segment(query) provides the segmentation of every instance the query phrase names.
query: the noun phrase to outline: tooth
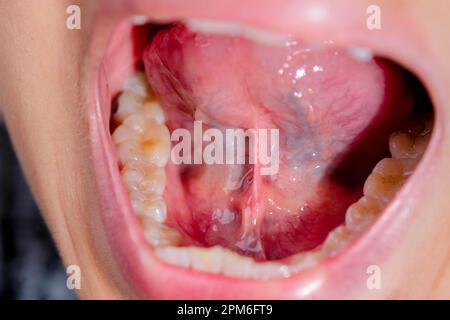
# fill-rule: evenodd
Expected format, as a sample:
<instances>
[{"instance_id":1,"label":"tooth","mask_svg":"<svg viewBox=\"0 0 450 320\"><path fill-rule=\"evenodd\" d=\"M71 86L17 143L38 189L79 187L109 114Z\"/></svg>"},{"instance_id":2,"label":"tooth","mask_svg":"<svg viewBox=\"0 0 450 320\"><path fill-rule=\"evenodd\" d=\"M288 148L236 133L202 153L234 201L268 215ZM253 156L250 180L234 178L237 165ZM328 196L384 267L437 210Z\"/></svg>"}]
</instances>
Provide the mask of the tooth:
<instances>
[{"instance_id":1,"label":"tooth","mask_svg":"<svg viewBox=\"0 0 450 320\"><path fill-rule=\"evenodd\" d=\"M121 125L115 129L115 130L112 136L112 139L115 144L118 145L124 142L129 141L135 141L139 139L139 133L138 133L127 126Z\"/></svg>"},{"instance_id":2,"label":"tooth","mask_svg":"<svg viewBox=\"0 0 450 320\"><path fill-rule=\"evenodd\" d=\"M248 278L252 276L253 267L255 262L250 258L242 256L236 253L229 250L226 250L222 257L222 273L228 276L233 277Z\"/></svg>"},{"instance_id":3,"label":"tooth","mask_svg":"<svg viewBox=\"0 0 450 320\"><path fill-rule=\"evenodd\" d=\"M293 274L316 265L324 258L324 252L320 250L313 250L315 251L306 252L295 255L290 259L289 270L290 273Z\"/></svg>"},{"instance_id":4,"label":"tooth","mask_svg":"<svg viewBox=\"0 0 450 320\"><path fill-rule=\"evenodd\" d=\"M369 225L375 220L378 215L382 212L383 208L382 204L377 200L371 197L363 196L360 200L350 206L347 210L345 219L345 223L348 228L354 233L359 234L366 230Z\"/></svg>"},{"instance_id":5,"label":"tooth","mask_svg":"<svg viewBox=\"0 0 450 320\"><path fill-rule=\"evenodd\" d=\"M126 118L138 112L142 109L142 105L144 104L145 98L133 92L129 91L125 91L118 97L118 107L116 112L114 115L114 120L120 123L124 122Z\"/></svg>"},{"instance_id":6,"label":"tooth","mask_svg":"<svg viewBox=\"0 0 450 320\"><path fill-rule=\"evenodd\" d=\"M175 247L181 245L182 241L182 237L180 233L176 229L166 226L168 225L155 223L155 221L151 218L146 217L142 217L142 221L144 232L146 238L149 243L156 247L164 247L171 246Z\"/></svg>"},{"instance_id":7,"label":"tooth","mask_svg":"<svg viewBox=\"0 0 450 320\"><path fill-rule=\"evenodd\" d=\"M160 105L160 104L155 101L146 101L143 106L141 114L144 118L153 120L156 123L160 125L164 125L166 120L165 121L165 116L163 110Z\"/></svg>"},{"instance_id":8,"label":"tooth","mask_svg":"<svg viewBox=\"0 0 450 320\"><path fill-rule=\"evenodd\" d=\"M402 186L406 180L412 173L416 164L415 159L407 159L385 158L378 163L367 179L364 185L364 195L372 197L385 203L389 202Z\"/></svg>"},{"instance_id":9,"label":"tooth","mask_svg":"<svg viewBox=\"0 0 450 320\"><path fill-rule=\"evenodd\" d=\"M255 263L253 268L252 275L253 278L259 278L257 279L264 278L284 277L288 277L291 275L288 266L280 263L270 262L266 262L262 263Z\"/></svg>"},{"instance_id":10,"label":"tooth","mask_svg":"<svg viewBox=\"0 0 450 320\"><path fill-rule=\"evenodd\" d=\"M158 223L164 223L167 217L167 208L166 204L164 200L161 196L156 195L147 200L143 200L138 197L131 195L132 199L131 200L132 206L136 213L142 217L147 217Z\"/></svg>"},{"instance_id":11,"label":"tooth","mask_svg":"<svg viewBox=\"0 0 450 320\"><path fill-rule=\"evenodd\" d=\"M414 152L414 138L409 133L405 132L396 132L391 135L389 142L389 146L391 154L394 158L415 158L417 157Z\"/></svg>"},{"instance_id":12,"label":"tooth","mask_svg":"<svg viewBox=\"0 0 450 320\"><path fill-rule=\"evenodd\" d=\"M120 143L116 146L118 157L122 164L126 165L133 162L140 162L144 164L151 164L159 167L163 167L167 164L170 154L170 134L166 126L155 124L157 123L149 123L149 121L141 121L138 116L129 116L124 124L137 133L140 134L139 140L131 140Z\"/></svg>"},{"instance_id":13,"label":"tooth","mask_svg":"<svg viewBox=\"0 0 450 320\"><path fill-rule=\"evenodd\" d=\"M123 121L123 126L125 126L129 128L137 133L141 135L143 135L145 131L148 127L152 125L151 120L144 116L140 113L134 113L126 118L124 122Z\"/></svg>"},{"instance_id":14,"label":"tooth","mask_svg":"<svg viewBox=\"0 0 450 320\"><path fill-rule=\"evenodd\" d=\"M414 137L410 133L404 132L397 132L392 134L390 138L389 145L391 153L394 158L405 158L418 159L422 157L425 152L428 145L431 137L430 132L422 136L419 135Z\"/></svg>"},{"instance_id":15,"label":"tooth","mask_svg":"<svg viewBox=\"0 0 450 320\"><path fill-rule=\"evenodd\" d=\"M170 153L170 147L171 145L169 129L165 126L155 124L155 125L148 127L144 134L142 145L142 150L145 156L146 161L150 163L160 167L164 167L167 163L169 159Z\"/></svg>"},{"instance_id":16,"label":"tooth","mask_svg":"<svg viewBox=\"0 0 450 320\"><path fill-rule=\"evenodd\" d=\"M141 198L145 199L153 195L162 195L166 184L166 178L165 169L160 167L152 166L144 166L135 164L133 167L129 165L124 167L121 172L122 177L125 184L129 190L135 192Z\"/></svg>"},{"instance_id":17,"label":"tooth","mask_svg":"<svg viewBox=\"0 0 450 320\"><path fill-rule=\"evenodd\" d=\"M149 98L152 96L151 92L145 73L141 71L139 71L128 78L126 79L122 88L124 92L131 92L136 95L143 98Z\"/></svg>"},{"instance_id":18,"label":"tooth","mask_svg":"<svg viewBox=\"0 0 450 320\"><path fill-rule=\"evenodd\" d=\"M401 187L402 183L402 177L396 176L383 175L375 172L370 175L367 179L364 185L364 195L373 197L374 198L385 203L389 202L395 194Z\"/></svg>"},{"instance_id":19,"label":"tooth","mask_svg":"<svg viewBox=\"0 0 450 320\"><path fill-rule=\"evenodd\" d=\"M209 248L192 247L188 248L191 263L191 267L196 270L217 273L221 272L222 264L222 256L224 249L220 247L216 246L215 247Z\"/></svg>"},{"instance_id":20,"label":"tooth","mask_svg":"<svg viewBox=\"0 0 450 320\"><path fill-rule=\"evenodd\" d=\"M142 153L140 145L138 141L127 141L116 145L116 150L117 156L121 164L125 166L136 163L145 163L145 158Z\"/></svg>"},{"instance_id":21,"label":"tooth","mask_svg":"<svg viewBox=\"0 0 450 320\"><path fill-rule=\"evenodd\" d=\"M139 170L135 168L127 166L127 167L123 168L121 172L122 178L126 187L127 187L129 191L137 191L141 182L143 178L142 172Z\"/></svg>"},{"instance_id":22,"label":"tooth","mask_svg":"<svg viewBox=\"0 0 450 320\"><path fill-rule=\"evenodd\" d=\"M137 26L141 26L147 24L149 22L149 18L145 16L141 15L134 15L132 18L132 20L133 24Z\"/></svg>"},{"instance_id":23,"label":"tooth","mask_svg":"<svg viewBox=\"0 0 450 320\"><path fill-rule=\"evenodd\" d=\"M163 194L166 183L166 176L164 168L157 167L145 168L145 173L139 185L139 190L142 192L148 192L159 195Z\"/></svg>"},{"instance_id":24,"label":"tooth","mask_svg":"<svg viewBox=\"0 0 450 320\"><path fill-rule=\"evenodd\" d=\"M414 147L415 152L422 157L425 152L431 138L431 133L428 133L427 135L421 136L416 137Z\"/></svg>"},{"instance_id":25,"label":"tooth","mask_svg":"<svg viewBox=\"0 0 450 320\"><path fill-rule=\"evenodd\" d=\"M352 239L354 235L352 233L348 227L344 226L340 226L330 232L327 237L323 245L323 252L328 256L333 256L337 254L342 251Z\"/></svg>"},{"instance_id":26,"label":"tooth","mask_svg":"<svg viewBox=\"0 0 450 320\"><path fill-rule=\"evenodd\" d=\"M163 260L172 264L175 265L187 268L190 267L190 259L189 252L186 248L174 247L165 247L163 248L157 248L155 251L156 255Z\"/></svg>"},{"instance_id":27,"label":"tooth","mask_svg":"<svg viewBox=\"0 0 450 320\"><path fill-rule=\"evenodd\" d=\"M119 98L119 103L118 108L114 116L115 121L119 123L125 123L129 122L134 123L136 122L141 123L145 126L145 123L152 119L156 123L161 125L165 123L165 118L164 113L160 105L155 101L149 100L145 100L139 96L131 92L124 92ZM137 120L138 117L141 120Z\"/></svg>"},{"instance_id":28,"label":"tooth","mask_svg":"<svg viewBox=\"0 0 450 320\"><path fill-rule=\"evenodd\" d=\"M373 59L373 53L370 49L363 47L353 46L348 49L349 54L355 59L362 62L369 61Z\"/></svg>"},{"instance_id":29,"label":"tooth","mask_svg":"<svg viewBox=\"0 0 450 320\"><path fill-rule=\"evenodd\" d=\"M219 21L203 19L188 19L185 23L189 29L195 32L200 32L208 34L231 35L242 36L246 38L263 44L278 45L285 45L290 40L289 36L278 34L239 23L233 22Z\"/></svg>"}]
</instances>

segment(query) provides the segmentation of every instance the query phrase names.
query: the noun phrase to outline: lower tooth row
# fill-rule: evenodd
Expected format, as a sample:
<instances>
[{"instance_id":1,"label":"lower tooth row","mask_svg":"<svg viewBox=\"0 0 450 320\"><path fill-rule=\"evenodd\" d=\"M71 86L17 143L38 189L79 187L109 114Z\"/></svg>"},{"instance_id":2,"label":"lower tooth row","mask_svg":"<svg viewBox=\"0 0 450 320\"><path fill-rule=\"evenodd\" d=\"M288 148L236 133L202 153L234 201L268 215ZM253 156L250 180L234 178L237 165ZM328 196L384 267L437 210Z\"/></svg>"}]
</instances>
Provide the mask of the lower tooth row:
<instances>
[{"instance_id":1,"label":"lower tooth row","mask_svg":"<svg viewBox=\"0 0 450 320\"><path fill-rule=\"evenodd\" d=\"M118 159L122 168L121 173L124 184L128 192L132 207L141 220L146 240L156 247L181 245L181 236L177 230L169 227L165 223L167 216L167 207L163 195L166 184L166 178L165 167L169 159L171 142L169 131L165 124L165 118L162 108L153 98L143 73L137 73L125 82L123 91L119 97L117 110L113 117L118 125L112 136L116 148Z\"/></svg>"},{"instance_id":2,"label":"lower tooth row","mask_svg":"<svg viewBox=\"0 0 450 320\"><path fill-rule=\"evenodd\" d=\"M143 73L138 73L127 80L124 85L124 89L118 101L118 109L113 118L119 125L112 135L117 151L118 159L121 165L121 174L130 198L131 205L141 221L147 241L155 247L155 253L164 261L176 265L206 272L221 273L229 276L246 278L253 277L260 278L283 277L314 265L324 258L338 254L347 246L349 242L366 230L376 219L412 173L425 151L431 136L432 122L421 118L413 119L405 129L392 134L389 145L392 157L381 160L375 167L365 183L362 197L348 208L345 218L345 224L331 231L321 247L313 251L300 253L292 257L290 263L270 262L258 262L221 247L206 248L196 247L179 247L182 243L182 236L177 230L166 225L167 209L163 194L166 184L165 166L169 160L171 143L168 129L165 125L164 113L159 104L153 98Z\"/></svg>"},{"instance_id":3,"label":"lower tooth row","mask_svg":"<svg viewBox=\"0 0 450 320\"><path fill-rule=\"evenodd\" d=\"M382 212L411 175L425 152L431 137L432 129L432 122L426 115L412 117L405 129L393 133L390 138L389 146L392 158L385 158L378 162L371 173L366 180L364 185L362 197L348 208L345 217L345 224L332 231L328 236L323 245L323 250L327 256L332 256L338 253L352 240L368 228Z\"/></svg>"}]
</instances>

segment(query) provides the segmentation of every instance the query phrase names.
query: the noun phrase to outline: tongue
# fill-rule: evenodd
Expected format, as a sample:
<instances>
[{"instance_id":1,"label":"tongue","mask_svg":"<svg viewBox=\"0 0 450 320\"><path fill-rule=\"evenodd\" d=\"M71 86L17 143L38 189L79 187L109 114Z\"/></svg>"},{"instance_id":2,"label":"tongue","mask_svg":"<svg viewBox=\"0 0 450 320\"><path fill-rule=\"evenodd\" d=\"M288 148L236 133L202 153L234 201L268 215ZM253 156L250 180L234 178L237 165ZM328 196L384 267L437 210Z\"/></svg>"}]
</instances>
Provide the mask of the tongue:
<instances>
[{"instance_id":1,"label":"tongue","mask_svg":"<svg viewBox=\"0 0 450 320\"><path fill-rule=\"evenodd\" d=\"M261 175L258 165L245 164L219 165L202 164L178 166L170 163L168 170L170 176L166 194L171 222L179 227L186 237L188 243L207 246L221 245L259 259L276 259L319 246L332 229L343 222L346 208L360 197L363 183L375 163L386 154L389 134L408 116L412 103L411 94L398 68L383 60L357 61L344 50L335 47L329 42L314 46L293 40L280 47L258 44L239 37L194 33L182 25L174 25L158 33L146 49L143 58L148 79L165 110L169 130L183 128L193 131L193 120L202 120L204 128L279 129L280 163L278 172L270 176Z\"/></svg>"}]
</instances>

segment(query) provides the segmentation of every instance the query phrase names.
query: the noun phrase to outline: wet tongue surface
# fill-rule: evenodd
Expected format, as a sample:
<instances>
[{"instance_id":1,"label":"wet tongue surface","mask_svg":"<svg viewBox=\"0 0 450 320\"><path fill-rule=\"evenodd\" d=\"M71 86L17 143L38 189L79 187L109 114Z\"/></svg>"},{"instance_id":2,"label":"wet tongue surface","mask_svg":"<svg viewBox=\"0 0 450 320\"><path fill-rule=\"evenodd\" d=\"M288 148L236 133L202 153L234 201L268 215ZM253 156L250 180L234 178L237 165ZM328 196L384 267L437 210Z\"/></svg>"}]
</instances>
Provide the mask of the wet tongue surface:
<instances>
[{"instance_id":1,"label":"wet tongue surface","mask_svg":"<svg viewBox=\"0 0 450 320\"><path fill-rule=\"evenodd\" d=\"M186 243L209 246L221 245L259 259L276 259L319 246L330 230L343 222L346 208L360 197L363 182L377 161L387 154L389 134L408 116L412 103L411 94L400 69L383 60L358 61L349 56L346 50L336 48L330 43L311 45L293 40L280 47L258 44L239 37L203 34L192 32L182 25L175 25L159 32L146 49L143 58L149 82L158 95L165 110L169 129L185 128L192 132L194 119L203 121L203 128L279 129L280 163L278 172L274 175L261 175L258 166L247 164L205 164L181 165L168 164L169 177L165 196L168 204L170 222L178 227L186 237Z\"/></svg>"}]
</instances>

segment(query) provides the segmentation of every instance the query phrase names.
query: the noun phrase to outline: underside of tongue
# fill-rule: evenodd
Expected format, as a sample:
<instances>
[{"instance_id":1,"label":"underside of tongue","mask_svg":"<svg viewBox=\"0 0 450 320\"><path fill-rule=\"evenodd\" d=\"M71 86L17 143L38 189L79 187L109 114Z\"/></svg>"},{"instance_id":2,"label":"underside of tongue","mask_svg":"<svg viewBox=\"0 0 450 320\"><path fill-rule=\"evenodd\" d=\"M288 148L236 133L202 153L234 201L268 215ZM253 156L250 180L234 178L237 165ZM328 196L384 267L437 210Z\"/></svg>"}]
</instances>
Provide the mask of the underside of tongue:
<instances>
[{"instance_id":1,"label":"underside of tongue","mask_svg":"<svg viewBox=\"0 0 450 320\"><path fill-rule=\"evenodd\" d=\"M170 223L178 227L185 237L186 244L209 246L220 245L259 259L279 259L298 252L315 248L323 242L329 231L343 222L346 208L361 196L364 181L377 161L387 155L389 135L409 116L413 98L400 69L388 62L380 59L365 61L354 60L345 49L335 47L331 41L313 45L291 40L280 46L259 44L240 37L197 33L190 31L183 25L177 24L159 32L147 47L143 58L148 79L163 106L171 132L180 128L187 129L195 137L202 139L201 132L213 128L225 133L227 129L253 129L257 132L279 130L279 166L273 166L271 174L262 174L260 162L250 163L251 146L249 138L244 163L216 164L169 164L167 169L169 176L165 196L168 206ZM270 141L268 155L276 155L276 141ZM225 154L234 140L223 143ZM193 121L202 121L200 128Z\"/></svg>"}]
</instances>

